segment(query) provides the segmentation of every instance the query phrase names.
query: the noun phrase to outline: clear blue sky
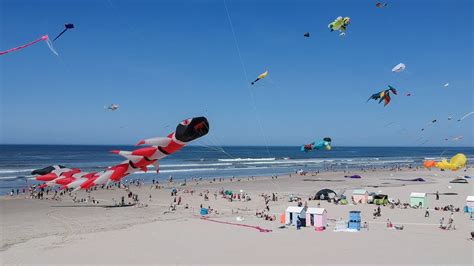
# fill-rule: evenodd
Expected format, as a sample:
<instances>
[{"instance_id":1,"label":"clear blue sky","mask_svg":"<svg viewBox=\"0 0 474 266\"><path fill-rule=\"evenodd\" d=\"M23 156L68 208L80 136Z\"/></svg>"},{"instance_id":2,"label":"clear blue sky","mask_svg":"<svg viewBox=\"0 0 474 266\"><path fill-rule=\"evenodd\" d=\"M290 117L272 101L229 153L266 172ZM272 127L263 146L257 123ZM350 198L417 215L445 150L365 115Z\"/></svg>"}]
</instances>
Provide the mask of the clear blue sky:
<instances>
[{"instance_id":1,"label":"clear blue sky","mask_svg":"<svg viewBox=\"0 0 474 266\"><path fill-rule=\"evenodd\" d=\"M77 26L54 43L60 57L54 56L43 43L0 57L1 79L1 143L68 144L134 144L139 139L167 134L181 120L188 117L204 115L210 120L212 136L202 141L224 145L296 145L331 135L336 146L416 146L428 140L424 145L449 145L472 146L474 115L460 123L446 120L449 115L455 119L473 110L473 0L388 1L388 8L376 9L374 1L226 1L249 80L268 69L270 76L249 89L229 24L223 0L213 1L47 1L1 0L1 51L30 41L44 34L57 35L67 21ZM389 83L400 91L389 106L366 101L371 94L385 88ZM339 16L350 16L352 21L344 38L328 31L327 24ZM407 65L406 72L393 74L390 69L401 61ZM102 106L117 103L121 108L115 112L106 111ZM438 123L421 134L421 127L435 118ZM464 135L462 142L448 142L443 139ZM307 30L311 33L310 39L302 36Z\"/></svg>"}]
</instances>

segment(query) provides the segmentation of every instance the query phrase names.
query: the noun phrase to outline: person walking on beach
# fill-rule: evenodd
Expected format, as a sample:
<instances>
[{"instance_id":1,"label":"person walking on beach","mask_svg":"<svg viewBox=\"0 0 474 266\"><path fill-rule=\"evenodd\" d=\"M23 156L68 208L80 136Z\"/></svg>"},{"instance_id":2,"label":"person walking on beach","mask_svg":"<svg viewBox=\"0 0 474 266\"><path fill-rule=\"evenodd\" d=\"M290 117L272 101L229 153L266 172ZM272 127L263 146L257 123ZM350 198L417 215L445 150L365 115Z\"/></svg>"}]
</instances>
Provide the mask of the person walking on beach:
<instances>
[{"instance_id":1,"label":"person walking on beach","mask_svg":"<svg viewBox=\"0 0 474 266\"><path fill-rule=\"evenodd\" d=\"M439 191L437 191L436 194L436 200L439 200Z\"/></svg>"},{"instance_id":2,"label":"person walking on beach","mask_svg":"<svg viewBox=\"0 0 474 266\"><path fill-rule=\"evenodd\" d=\"M429 210L427 207L425 214L425 218L428 218L430 214L429 215Z\"/></svg>"}]
</instances>

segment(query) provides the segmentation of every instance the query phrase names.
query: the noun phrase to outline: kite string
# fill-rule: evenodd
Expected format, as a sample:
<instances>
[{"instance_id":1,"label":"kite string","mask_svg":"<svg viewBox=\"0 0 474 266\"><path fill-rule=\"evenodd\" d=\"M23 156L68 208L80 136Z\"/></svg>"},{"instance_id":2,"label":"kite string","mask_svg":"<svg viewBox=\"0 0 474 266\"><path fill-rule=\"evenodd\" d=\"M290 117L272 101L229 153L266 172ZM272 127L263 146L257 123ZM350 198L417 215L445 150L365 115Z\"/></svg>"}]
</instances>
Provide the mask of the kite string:
<instances>
[{"instance_id":1,"label":"kite string","mask_svg":"<svg viewBox=\"0 0 474 266\"><path fill-rule=\"evenodd\" d=\"M265 135L261 121L259 116L258 113L255 96L254 95L252 90L250 86L250 82L243 58L241 54L240 48L236 35L232 21L228 8L226 1L227 0L223 0L228 20L231 30L236 49L238 54L243 72L245 77L245 81L248 89L251 96L253 106L256 119L259 125L260 132L264 141L265 146L269 157L272 157L270 152L269 149L267 139Z\"/></svg>"},{"instance_id":2,"label":"kite string","mask_svg":"<svg viewBox=\"0 0 474 266\"><path fill-rule=\"evenodd\" d=\"M221 152L225 154L227 156L232 159L236 159L236 158L227 152L220 143L223 143L218 140L218 139L212 132L209 128L210 127L207 127L210 145L205 146L207 145L205 143L201 144L201 146L206 147L212 150ZM210 117L207 109L202 112L206 117ZM200 139L200 142L203 142L203 139ZM211 149L211 145L213 146Z\"/></svg>"},{"instance_id":3,"label":"kite string","mask_svg":"<svg viewBox=\"0 0 474 266\"><path fill-rule=\"evenodd\" d=\"M231 30L233 36L234 42L239 58L247 87L251 96L254 111L257 122L259 126L260 132L264 141L265 147L269 158L270 157L276 157L271 155L268 145L267 139L258 113L256 101L255 97L252 90L250 86L250 82L243 58L242 56L232 21L227 5L226 0L223 0L228 20ZM281 189L280 185L276 182L276 187ZM276 172L274 170L272 174L276 176ZM275 182L270 183L275 186ZM273 181L273 175L272 178Z\"/></svg>"}]
</instances>

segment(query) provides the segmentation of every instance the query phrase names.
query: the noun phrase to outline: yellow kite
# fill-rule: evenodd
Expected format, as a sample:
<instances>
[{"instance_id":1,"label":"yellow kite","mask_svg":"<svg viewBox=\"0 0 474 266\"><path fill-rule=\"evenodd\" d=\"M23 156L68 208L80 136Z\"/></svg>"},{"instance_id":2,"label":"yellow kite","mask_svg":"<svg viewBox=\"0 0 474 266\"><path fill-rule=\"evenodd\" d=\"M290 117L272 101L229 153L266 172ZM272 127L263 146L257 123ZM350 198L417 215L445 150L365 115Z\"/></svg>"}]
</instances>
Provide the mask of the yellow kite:
<instances>
[{"instance_id":1,"label":"yellow kite","mask_svg":"<svg viewBox=\"0 0 474 266\"><path fill-rule=\"evenodd\" d=\"M268 75L268 70L258 76L256 80L252 82L251 81L251 85L255 85L253 84L259 80L263 79L264 78Z\"/></svg>"}]
</instances>

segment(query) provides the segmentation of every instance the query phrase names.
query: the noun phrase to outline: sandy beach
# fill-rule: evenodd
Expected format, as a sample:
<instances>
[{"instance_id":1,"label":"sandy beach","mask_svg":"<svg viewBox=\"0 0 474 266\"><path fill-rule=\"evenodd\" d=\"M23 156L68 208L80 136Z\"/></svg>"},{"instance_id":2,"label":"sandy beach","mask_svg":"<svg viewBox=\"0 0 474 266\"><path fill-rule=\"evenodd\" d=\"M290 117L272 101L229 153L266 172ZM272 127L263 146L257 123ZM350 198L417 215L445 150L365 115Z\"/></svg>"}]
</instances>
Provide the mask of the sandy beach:
<instances>
[{"instance_id":1,"label":"sandy beach","mask_svg":"<svg viewBox=\"0 0 474 266\"><path fill-rule=\"evenodd\" d=\"M474 195L472 184L450 184L450 180L460 175L473 175L473 170L450 172L404 169L400 171L381 170L362 172L354 171L349 174L361 174L361 179L344 179L345 172L326 172L314 174L271 177L245 178L212 182L208 180L188 181L186 186L176 186L181 182L161 184L159 189L148 184L137 186L131 185L129 190L138 195L140 204L129 207L110 207L124 195L126 202L131 200L124 189L98 190L88 193L80 190L76 198L91 196L100 203L75 203L69 195L62 196L61 200L43 199L31 199L24 195L3 197L0 201L2 237L0 256L3 264L62 264L66 263L133 264L141 263L228 264L327 264L331 263L354 264L456 264L473 265L473 241L467 239L474 228L468 214L462 211L467 195ZM434 193L428 195L429 217L425 217L426 208L418 209L381 206L381 217L373 218L375 204L340 205L318 200L307 200L322 188L330 188L339 194L343 193L350 199L353 189L364 188L371 192L388 194L391 199L407 203L411 192ZM319 206L327 210L328 226L324 232L318 232L312 227L303 227L299 231L292 225L281 229L280 216L288 206L296 206L297 202L288 202L289 194L300 197L310 207ZM347 220L349 211L361 211L362 223L367 222L369 227L358 232L334 232L335 221ZM443 230L439 228L440 218L448 220L452 212L433 210L450 204L462 210L453 214L455 230ZM263 194L271 195L275 192L279 200L269 202L269 216L275 215L275 222L256 217L256 212L265 209ZM251 197L250 201L230 201L218 194L221 189L237 192L242 190ZM175 211L169 211L175 197L170 194L175 185L182 200ZM199 214L201 204L214 210L209 216L213 221L203 220ZM386 223L388 218L395 225L404 225L404 230L387 229ZM272 231L267 233L235 224L257 226ZM397 179L423 178L426 182L397 181ZM435 191L440 192L440 200L435 200ZM443 195L443 193L457 193L457 195ZM208 191L208 200L203 199Z\"/></svg>"}]
</instances>

